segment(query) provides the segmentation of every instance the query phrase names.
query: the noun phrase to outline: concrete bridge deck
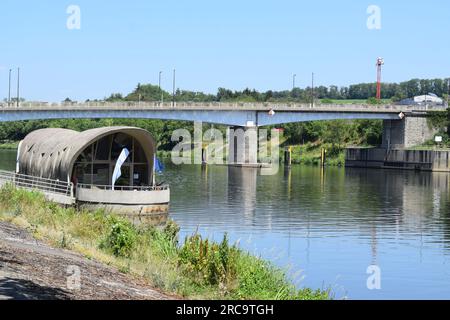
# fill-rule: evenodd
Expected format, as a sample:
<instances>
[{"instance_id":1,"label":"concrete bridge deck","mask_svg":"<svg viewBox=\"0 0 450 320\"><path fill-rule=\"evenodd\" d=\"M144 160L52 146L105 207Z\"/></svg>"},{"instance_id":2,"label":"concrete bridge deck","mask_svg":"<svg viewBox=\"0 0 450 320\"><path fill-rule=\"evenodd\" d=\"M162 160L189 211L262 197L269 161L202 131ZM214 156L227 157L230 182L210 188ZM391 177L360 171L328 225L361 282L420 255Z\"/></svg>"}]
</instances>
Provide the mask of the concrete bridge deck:
<instances>
[{"instance_id":1,"label":"concrete bridge deck","mask_svg":"<svg viewBox=\"0 0 450 320\"><path fill-rule=\"evenodd\" d=\"M190 121L199 121L208 123L247 127L271 125L294 122L345 119L369 119L400 120L399 115L402 111L407 116L425 116L429 110L444 111L445 107L410 106L402 105L382 105L348 104L337 105L319 104L313 106L309 104L265 103L174 103L137 103L133 102L125 103L87 102L85 103L21 103L19 107L7 106L0 107L0 122L27 120L56 119L72 118L76 119L91 118L119 118L156 119Z\"/></svg>"}]
</instances>

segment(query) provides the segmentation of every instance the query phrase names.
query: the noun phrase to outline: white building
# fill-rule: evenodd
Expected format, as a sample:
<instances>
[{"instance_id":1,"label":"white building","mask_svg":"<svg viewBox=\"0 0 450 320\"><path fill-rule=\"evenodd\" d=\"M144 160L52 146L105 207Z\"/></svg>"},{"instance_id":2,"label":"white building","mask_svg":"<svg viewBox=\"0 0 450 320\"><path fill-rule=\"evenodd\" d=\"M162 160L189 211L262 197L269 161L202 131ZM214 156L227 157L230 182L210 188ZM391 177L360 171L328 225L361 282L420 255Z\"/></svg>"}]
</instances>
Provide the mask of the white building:
<instances>
[{"instance_id":1,"label":"white building","mask_svg":"<svg viewBox=\"0 0 450 320\"><path fill-rule=\"evenodd\" d=\"M444 104L444 100L436 95L432 93L428 93L430 94L424 95L416 96L412 98L405 99L401 101L400 100L400 104L407 105L426 105L424 104L433 105L442 105Z\"/></svg>"}]
</instances>

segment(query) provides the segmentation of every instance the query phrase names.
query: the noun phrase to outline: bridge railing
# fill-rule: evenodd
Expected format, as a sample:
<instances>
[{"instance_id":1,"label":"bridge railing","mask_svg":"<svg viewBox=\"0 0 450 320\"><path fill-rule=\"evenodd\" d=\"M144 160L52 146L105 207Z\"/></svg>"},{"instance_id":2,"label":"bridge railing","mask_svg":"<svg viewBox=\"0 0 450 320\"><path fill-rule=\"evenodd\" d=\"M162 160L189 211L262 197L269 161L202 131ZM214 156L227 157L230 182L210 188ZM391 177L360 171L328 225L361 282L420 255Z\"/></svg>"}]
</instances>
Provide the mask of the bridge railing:
<instances>
[{"instance_id":1,"label":"bridge railing","mask_svg":"<svg viewBox=\"0 0 450 320\"><path fill-rule=\"evenodd\" d=\"M0 170L0 184L10 183L16 187L31 190L36 190L48 193L63 195L69 197L74 197L74 189L72 183L64 182L59 180L55 180L43 178L27 175L19 174L12 172L8 171Z\"/></svg>"},{"instance_id":2,"label":"bridge railing","mask_svg":"<svg viewBox=\"0 0 450 320\"><path fill-rule=\"evenodd\" d=\"M21 102L19 108L16 106L8 106L4 104L1 108L3 110L31 109L36 110L64 110L89 109L93 108L103 110L141 110L150 109L154 110L161 109L175 109L179 110L188 109L205 109L242 110L271 110L315 110L334 111L338 110L347 111L371 111L375 112L392 111L417 111L442 110L447 108L446 106L424 105L410 105L388 104L379 105L359 104L326 104L318 103L313 105L302 103L272 103L268 102L262 103L233 103L211 102L176 102L174 105L170 102L163 103L157 102L117 102L95 101L90 101L81 103L75 102L71 103Z\"/></svg>"}]
</instances>

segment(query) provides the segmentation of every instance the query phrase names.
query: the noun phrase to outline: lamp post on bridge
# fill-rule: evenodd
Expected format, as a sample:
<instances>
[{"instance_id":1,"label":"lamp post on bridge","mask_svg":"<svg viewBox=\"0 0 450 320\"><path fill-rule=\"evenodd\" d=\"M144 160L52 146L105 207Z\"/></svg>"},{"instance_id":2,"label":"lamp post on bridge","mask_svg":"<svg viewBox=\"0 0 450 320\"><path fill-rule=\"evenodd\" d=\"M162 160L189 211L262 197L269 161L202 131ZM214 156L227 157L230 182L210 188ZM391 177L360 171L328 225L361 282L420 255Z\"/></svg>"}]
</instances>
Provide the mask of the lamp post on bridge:
<instances>
[{"instance_id":1,"label":"lamp post on bridge","mask_svg":"<svg viewBox=\"0 0 450 320\"><path fill-rule=\"evenodd\" d=\"M447 95L447 107L450 107L449 103L450 93L450 78L448 78L447 81L448 90Z\"/></svg>"},{"instance_id":2,"label":"lamp post on bridge","mask_svg":"<svg viewBox=\"0 0 450 320\"><path fill-rule=\"evenodd\" d=\"M164 100L163 91L162 93L161 85L162 71L160 71L159 74L159 89L161 92L161 105L163 104Z\"/></svg>"},{"instance_id":3,"label":"lamp post on bridge","mask_svg":"<svg viewBox=\"0 0 450 320\"><path fill-rule=\"evenodd\" d=\"M172 101L173 99L172 104L174 108L175 106L175 95L176 79L176 69L174 69L173 72L173 94Z\"/></svg>"},{"instance_id":4,"label":"lamp post on bridge","mask_svg":"<svg viewBox=\"0 0 450 320\"><path fill-rule=\"evenodd\" d=\"M17 78L17 107L19 107L20 99L20 68L18 68L17 71L18 71Z\"/></svg>"},{"instance_id":5,"label":"lamp post on bridge","mask_svg":"<svg viewBox=\"0 0 450 320\"><path fill-rule=\"evenodd\" d=\"M10 106L11 102L11 77L12 69L9 69L9 83L8 98L8 107Z\"/></svg>"}]
</instances>

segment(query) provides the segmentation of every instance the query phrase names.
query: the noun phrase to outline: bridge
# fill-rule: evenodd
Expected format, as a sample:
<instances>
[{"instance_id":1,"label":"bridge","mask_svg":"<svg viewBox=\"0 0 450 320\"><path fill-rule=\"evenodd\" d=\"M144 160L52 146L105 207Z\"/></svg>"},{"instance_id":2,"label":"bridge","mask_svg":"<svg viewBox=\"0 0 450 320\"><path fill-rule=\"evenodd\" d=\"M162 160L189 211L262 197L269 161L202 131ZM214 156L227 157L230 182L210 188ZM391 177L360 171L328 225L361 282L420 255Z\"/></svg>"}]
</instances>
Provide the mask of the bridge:
<instances>
[{"instance_id":1,"label":"bridge","mask_svg":"<svg viewBox=\"0 0 450 320\"><path fill-rule=\"evenodd\" d=\"M28 120L61 119L91 119L114 118L139 119L156 119L186 121L192 121L230 126L233 130L229 130L230 151L229 163L256 163L257 155L253 148L249 148L250 143L236 136L237 130L255 136L258 127L298 122L329 120L379 119L383 121L383 138L382 147L388 150L409 147L420 144L432 138L435 133L428 125L426 119L430 111L445 111L446 107L407 105L324 104L252 103L169 103L126 102L110 103L101 101L99 102L73 103L21 103L19 107L12 107L4 106L0 107L0 122ZM243 150L243 156L237 157L238 149Z\"/></svg>"},{"instance_id":2,"label":"bridge","mask_svg":"<svg viewBox=\"0 0 450 320\"><path fill-rule=\"evenodd\" d=\"M309 104L249 103L179 103L173 104L149 103L122 103L88 102L79 104L63 103L21 103L20 107L0 107L0 122L27 120L60 119L89 119L112 118L155 119L190 121L194 121L232 126L247 127L256 127L296 122L345 119L369 119L400 120L399 116L401 112L406 116L423 116L429 108L421 106L382 105L362 105L351 104L335 105L319 104L313 106Z\"/></svg>"}]
</instances>

